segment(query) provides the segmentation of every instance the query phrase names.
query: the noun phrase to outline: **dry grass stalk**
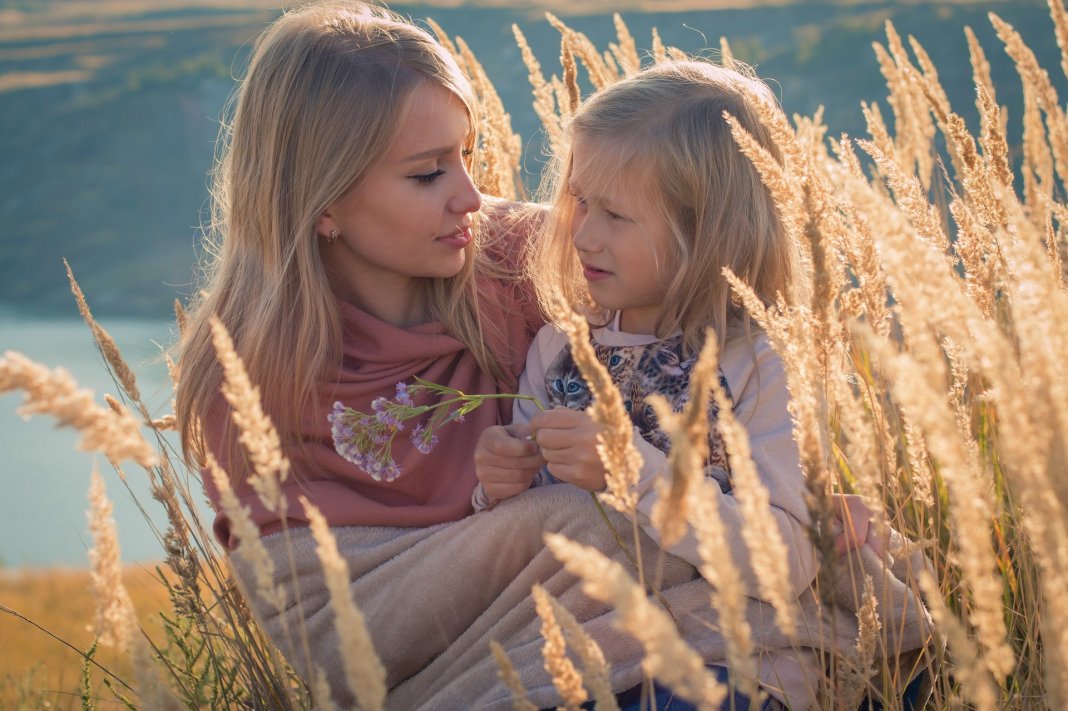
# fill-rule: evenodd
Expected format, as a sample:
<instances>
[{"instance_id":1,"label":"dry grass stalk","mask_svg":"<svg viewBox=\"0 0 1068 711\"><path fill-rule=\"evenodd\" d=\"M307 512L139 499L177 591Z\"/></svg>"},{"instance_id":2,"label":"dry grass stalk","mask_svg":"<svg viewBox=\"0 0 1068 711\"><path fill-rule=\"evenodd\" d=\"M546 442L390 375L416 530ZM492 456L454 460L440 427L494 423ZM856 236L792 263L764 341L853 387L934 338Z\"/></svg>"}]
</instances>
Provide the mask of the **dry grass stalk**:
<instances>
[{"instance_id":1,"label":"dry grass stalk","mask_svg":"<svg viewBox=\"0 0 1068 711\"><path fill-rule=\"evenodd\" d=\"M619 76L617 71L608 65L591 40L583 33L575 31L550 12L546 12L546 20L561 33L563 41L568 43L572 52L576 57L587 69L589 78L595 89L600 89L618 80Z\"/></svg>"},{"instance_id":2,"label":"dry grass stalk","mask_svg":"<svg viewBox=\"0 0 1068 711\"><path fill-rule=\"evenodd\" d=\"M981 143L987 164L993 173L995 180L1006 186L1012 186L1014 181L1008 155L1009 151L1006 137L1002 129L1001 110L994 98L985 88L982 84L977 84L977 103L980 110L982 138Z\"/></svg>"},{"instance_id":3,"label":"dry grass stalk","mask_svg":"<svg viewBox=\"0 0 1068 711\"><path fill-rule=\"evenodd\" d=\"M881 512L883 508L883 459L880 455L880 445L876 435L876 424L864 404L860 390L852 386L845 376L830 379L831 390L829 394L844 441L840 435L837 439L847 463L850 489L862 495L875 511Z\"/></svg>"},{"instance_id":4,"label":"dry grass stalk","mask_svg":"<svg viewBox=\"0 0 1068 711\"><path fill-rule=\"evenodd\" d=\"M562 42L561 49L561 63L563 71L563 77L562 81L566 89L567 95L567 102L559 105L566 107L568 115L573 115L578 108L581 101L581 94L578 82L577 66L574 57L567 42Z\"/></svg>"},{"instance_id":5,"label":"dry grass stalk","mask_svg":"<svg viewBox=\"0 0 1068 711\"><path fill-rule=\"evenodd\" d=\"M997 704L1000 695L997 683L982 663L979 650L964 626L946 606L936 582L931 574L923 573L919 576L919 584L924 593L928 609L935 624L935 628L946 643L954 661L952 672L961 685L961 691L974 705L977 711L993 711L998 708Z\"/></svg>"},{"instance_id":6,"label":"dry grass stalk","mask_svg":"<svg viewBox=\"0 0 1068 711\"><path fill-rule=\"evenodd\" d=\"M860 598L862 602L857 611L858 633L852 653L844 658L842 667L836 680L837 708L848 709L856 709L860 707L863 696L867 692L874 669L875 658L882 626L878 612L878 601L874 591L874 584L871 576L865 574L863 591Z\"/></svg>"},{"instance_id":7,"label":"dry grass stalk","mask_svg":"<svg viewBox=\"0 0 1068 711\"><path fill-rule=\"evenodd\" d=\"M562 698L564 711L579 711L581 705L587 701L588 696L583 686L583 678L567 655L566 645L561 627L555 618L554 609L550 603L548 593L539 585L534 585L532 591L536 611L541 620L541 635L544 640L542 651L545 662L545 668L551 676L553 684Z\"/></svg>"},{"instance_id":8,"label":"dry grass stalk","mask_svg":"<svg viewBox=\"0 0 1068 711\"><path fill-rule=\"evenodd\" d=\"M860 139L858 146L872 157L893 193L896 203L904 209L919 235L943 253L949 252L949 240L943 229L941 216L937 208L928 202L926 189L921 185L919 179L902 171L899 165L882 152L875 143Z\"/></svg>"},{"instance_id":9,"label":"dry grass stalk","mask_svg":"<svg viewBox=\"0 0 1068 711\"><path fill-rule=\"evenodd\" d=\"M545 534L546 544L569 572L583 579L583 591L591 597L612 604L617 612L615 624L639 641L645 650L642 666L647 673L659 679L680 696L694 702L700 709L717 710L728 692L705 667L704 660L681 640L670 617L648 600L642 587L629 577L622 567L595 549L568 540L558 534Z\"/></svg>"},{"instance_id":10,"label":"dry grass stalk","mask_svg":"<svg viewBox=\"0 0 1068 711\"><path fill-rule=\"evenodd\" d=\"M885 155L892 160L897 161L897 150L890 135L878 104L873 103L861 102L862 113L865 119L867 131L871 137L872 143Z\"/></svg>"},{"instance_id":11,"label":"dry grass stalk","mask_svg":"<svg viewBox=\"0 0 1068 711\"><path fill-rule=\"evenodd\" d=\"M1048 74L1039 64L1033 52L1023 41L1013 27L993 13L989 13L989 17L999 37L1005 45L1006 51L1013 60L1025 86L1029 86L1035 92L1039 106L1045 114L1049 141L1054 157L1056 173L1063 184L1068 178L1068 121Z\"/></svg>"},{"instance_id":12,"label":"dry grass stalk","mask_svg":"<svg viewBox=\"0 0 1068 711\"><path fill-rule=\"evenodd\" d=\"M512 706L514 711L538 711L538 707L528 700L526 691L518 674L504 650L498 642L490 640L490 648L498 667L498 674L502 681L512 694Z\"/></svg>"},{"instance_id":13,"label":"dry grass stalk","mask_svg":"<svg viewBox=\"0 0 1068 711\"><path fill-rule=\"evenodd\" d=\"M457 36L456 44L478 99L479 113L479 135L481 143L480 158L482 163L477 171L481 189L489 194L509 200L515 200L520 197L518 173L522 152L521 138L512 131L510 116L483 67L463 39Z\"/></svg>"},{"instance_id":14,"label":"dry grass stalk","mask_svg":"<svg viewBox=\"0 0 1068 711\"><path fill-rule=\"evenodd\" d=\"M256 491L265 506L272 512L284 513L286 501L282 494L280 483L288 477L290 463L283 453L280 438L269 417L262 408L258 387L252 385L243 364L225 327L215 316L210 321L215 349L224 373L224 381L221 388L222 393L232 409L232 418L240 433L239 440L244 447L254 468L254 473L247 481Z\"/></svg>"},{"instance_id":15,"label":"dry grass stalk","mask_svg":"<svg viewBox=\"0 0 1068 711\"><path fill-rule=\"evenodd\" d=\"M792 235L798 236L802 228L800 220L802 197L798 190L797 182L782 164L743 127L738 122L736 118L725 112L724 118L730 128L733 137L740 150L752 163L761 177L763 183L768 189L787 228Z\"/></svg>"},{"instance_id":16,"label":"dry grass stalk","mask_svg":"<svg viewBox=\"0 0 1068 711\"><path fill-rule=\"evenodd\" d=\"M633 442L633 426L620 394L606 368L597 358L590 341L587 319L576 313L562 298L557 301L552 317L557 326L567 334L574 359L593 396L593 403L587 411L604 430L597 437L597 451L606 469L606 490L599 495L603 501L622 513L633 515L637 505L636 487L639 477L642 459Z\"/></svg>"},{"instance_id":17,"label":"dry grass stalk","mask_svg":"<svg viewBox=\"0 0 1068 711\"><path fill-rule=\"evenodd\" d=\"M618 43L609 43L610 52L615 59L624 76L631 76L640 70L641 61L637 51L636 43L627 26L619 13L613 13L613 20L617 35Z\"/></svg>"},{"instance_id":18,"label":"dry grass stalk","mask_svg":"<svg viewBox=\"0 0 1068 711\"><path fill-rule=\"evenodd\" d=\"M964 200L956 198L950 203L950 212L958 226L955 250L964 268L966 292L985 317L990 318L994 316L996 305L1000 268L1000 256L997 252L998 248L992 230L982 224L981 220Z\"/></svg>"},{"instance_id":19,"label":"dry grass stalk","mask_svg":"<svg viewBox=\"0 0 1068 711\"><path fill-rule=\"evenodd\" d=\"M1066 12L1064 4L1062 0L1047 0L1047 4L1050 10L1050 14L1053 21L1058 45L1061 51L1061 67L1064 74L1068 77L1068 12Z\"/></svg>"},{"instance_id":20,"label":"dry grass stalk","mask_svg":"<svg viewBox=\"0 0 1068 711\"><path fill-rule=\"evenodd\" d=\"M726 36L721 36L719 40L720 56L720 64L726 68L733 68L735 65L735 59Z\"/></svg>"},{"instance_id":21,"label":"dry grass stalk","mask_svg":"<svg viewBox=\"0 0 1068 711\"><path fill-rule=\"evenodd\" d=\"M767 335L774 349L783 360L791 398L788 406L793 420L795 438L798 442L805 479L807 506L812 521L808 533L816 548L821 561L820 574L823 580L819 587L822 595L830 595L837 572L832 531L832 482L830 474L829 412L825 396L826 380L812 346L815 342L812 313L803 307L787 308L783 301L773 308L767 308L749 286L726 268L723 274L730 285L734 298L738 300Z\"/></svg>"},{"instance_id":22,"label":"dry grass stalk","mask_svg":"<svg viewBox=\"0 0 1068 711\"><path fill-rule=\"evenodd\" d=\"M691 371L691 396L682 413L674 414L665 398L654 394L646 399L654 407L660 427L671 437L670 465L672 471L671 486L660 486L662 498L653 512L653 520L661 531L664 545L671 545L686 529L677 522L688 520L695 530L701 562L699 569L712 586L712 604L720 616L720 624L727 642L727 662L741 690L755 700L758 689L755 682L757 674L750 627L745 616L747 597L739 565L731 558L728 532L719 514L721 492L718 487L707 483L702 475L709 451L707 405L710 388L714 393L718 359L716 338L707 336L699 359L703 372ZM754 558L753 565L762 592L765 581L761 573L771 573L773 577L785 564L785 556L773 549L773 553L781 554L773 571ZM731 458L732 474L736 461L732 447L745 446L744 456L750 457L747 444L727 439L725 443ZM787 630L794 629L786 602L776 599L786 611L783 615L776 606L776 619L786 618ZM749 519L752 511L743 505L748 526L741 531L746 543L750 544L747 528L755 519ZM724 417L724 403L717 399L720 419ZM685 519L671 518L684 513ZM772 594L780 592L774 587Z\"/></svg>"},{"instance_id":23,"label":"dry grass stalk","mask_svg":"<svg viewBox=\"0 0 1068 711\"><path fill-rule=\"evenodd\" d=\"M973 71L973 78L975 85L983 87L992 101L996 101L996 91L991 76L991 66L982 47L970 26L965 26L964 30L969 48L970 63ZM977 104L977 108L982 117L982 107Z\"/></svg>"},{"instance_id":24,"label":"dry grass stalk","mask_svg":"<svg viewBox=\"0 0 1068 711\"><path fill-rule=\"evenodd\" d=\"M283 588L275 583L275 569L274 562L260 538L259 528L252 519L250 509L240 503L231 486L229 477L209 451L206 455L205 468L219 492L220 510L229 518L232 530L239 543L235 552L251 566L256 580L255 590L248 592L257 595L269 603L281 613L286 608L286 597Z\"/></svg>"},{"instance_id":25,"label":"dry grass stalk","mask_svg":"<svg viewBox=\"0 0 1068 711\"><path fill-rule=\"evenodd\" d=\"M78 310L86 323L91 329L100 351L114 373L123 389L134 403L138 404L146 420L150 419L141 401L141 396L136 381L136 376L122 356L117 345L111 336L95 319L91 313L84 295L67 261L63 259L71 290L75 298Z\"/></svg>"},{"instance_id":26,"label":"dry grass stalk","mask_svg":"<svg viewBox=\"0 0 1068 711\"><path fill-rule=\"evenodd\" d=\"M387 690L386 683L386 672L376 653L362 613L355 604L349 587L351 579L347 564L338 551L336 543L323 514L302 495L300 501L307 516L316 545L316 552L322 566L339 639L339 651L348 684L358 700L360 707L369 711L380 711L384 709Z\"/></svg>"},{"instance_id":27,"label":"dry grass stalk","mask_svg":"<svg viewBox=\"0 0 1068 711\"><path fill-rule=\"evenodd\" d=\"M311 683L312 693L318 711L337 711L336 706L332 703L330 687L325 673L322 667L314 670L314 677Z\"/></svg>"},{"instance_id":28,"label":"dry grass stalk","mask_svg":"<svg viewBox=\"0 0 1068 711\"><path fill-rule=\"evenodd\" d=\"M878 43L873 43L873 48L889 91L888 102L894 114L894 124L896 128L895 150L892 156L905 173L917 175L925 189L929 186L933 163L930 154L930 143L934 134L934 126L922 95L915 89L920 74L913 69L903 44L892 24L888 19L885 24L889 51Z\"/></svg>"},{"instance_id":29,"label":"dry grass stalk","mask_svg":"<svg viewBox=\"0 0 1068 711\"><path fill-rule=\"evenodd\" d=\"M669 481L662 480L656 484L660 489L660 496L652 511L651 519L659 532L663 547L671 547L681 539L686 531L693 491L703 478L705 465L709 455L708 430L708 409L709 396L713 382L718 380L718 366L717 343L713 334L707 334L701 352L690 372L689 397L680 414L674 413L666 398L658 394L647 396L647 402L654 408L660 428L669 434L672 444L668 459L671 476Z\"/></svg>"},{"instance_id":30,"label":"dry grass stalk","mask_svg":"<svg viewBox=\"0 0 1068 711\"><path fill-rule=\"evenodd\" d=\"M606 660L600 647L583 629L575 617L557 600L549 596L545 596L552 611L555 619L562 629L565 640L575 652L582 664L585 684L597 709L605 711L619 711L618 704L611 686L611 674L610 665Z\"/></svg>"},{"instance_id":31,"label":"dry grass stalk","mask_svg":"<svg viewBox=\"0 0 1068 711\"><path fill-rule=\"evenodd\" d=\"M893 347L870 336L865 336L866 346L886 373L896 399L914 415L926 438L929 451L940 462L940 474L950 492L951 499L950 516L955 543L960 552L959 563L970 597L971 622L977 627L984 652L983 661L994 676L1000 678L1010 674L1015 664L1014 652L1009 644L1001 607L1002 582L996 574L996 556L990 545L990 528L994 515L991 495L979 473L969 466L968 449L956 428L954 416L943 396L944 368L940 362L941 352L929 337L914 331L910 338L911 353L893 353Z\"/></svg>"},{"instance_id":32,"label":"dry grass stalk","mask_svg":"<svg viewBox=\"0 0 1068 711\"><path fill-rule=\"evenodd\" d=\"M711 393L718 407L717 426L723 437L729 460L734 487L732 494L738 502L745 521L741 533L750 554L750 565L756 577L762 597L774 607L777 626L785 634L792 637L796 632L795 613L793 602L794 595L783 571L789 569L789 555L780 530L768 512L771 506L768 490L761 481L752 458L748 437L744 428L734 417L731 399L717 378L710 378ZM709 358L714 363L717 359L713 344ZM714 343L714 338L708 337L706 341Z\"/></svg>"},{"instance_id":33,"label":"dry grass stalk","mask_svg":"<svg viewBox=\"0 0 1068 711\"><path fill-rule=\"evenodd\" d=\"M540 65L518 25L513 24L512 29L524 63L528 70L528 78L532 87L532 91L534 98L533 107L545 130L553 153L558 155L563 149L563 132L561 124L562 112L557 112L552 86L546 82ZM566 38L561 44L567 47Z\"/></svg>"},{"instance_id":34,"label":"dry grass stalk","mask_svg":"<svg viewBox=\"0 0 1068 711\"><path fill-rule=\"evenodd\" d=\"M104 481L94 465L91 477L89 492L89 526L93 539L93 546L88 553L93 593L96 604L96 615L94 625L98 641L104 646L113 646L124 652L130 652L139 632L139 625L132 602L122 579L122 563L117 528L112 514L113 506L106 494Z\"/></svg>"},{"instance_id":35,"label":"dry grass stalk","mask_svg":"<svg viewBox=\"0 0 1068 711\"><path fill-rule=\"evenodd\" d=\"M863 304L866 321L873 330L880 335L887 335L890 330L892 318L887 302L888 288L885 274L880 262L875 246L874 228L869 217L859 211L850 203L846 202L842 208L849 227L846 231L841 247L850 268L859 283L859 289L855 290ZM863 174L850 168L850 172L853 177L863 179ZM839 293L843 296L851 292Z\"/></svg>"},{"instance_id":36,"label":"dry grass stalk","mask_svg":"<svg viewBox=\"0 0 1068 711\"><path fill-rule=\"evenodd\" d=\"M1036 91L1032 86L1024 84L1023 143L1023 164L1020 169L1023 176L1025 200L1030 209L1037 213L1043 201L1052 198L1054 187L1054 168L1053 159L1048 142Z\"/></svg>"},{"instance_id":37,"label":"dry grass stalk","mask_svg":"<svg viewBox=\"0 0 1068 711\"><path fill-rule=\"evenodd\" d=\"M651 34L651 53L655 64L665 61L667 58L667 52L662 40L656 27L653 27Z\"/></svg>"},{"instance_id":38,"label":"dry grass stalk","mask_svg":"<svg viewBox=\"0 0 1068 711\"><path fill-rule=\"evenodd\" d=\"M111 461L116 463L129 459L148 469L158 463L156 452L142 437L139 424L123 406L119 412L97 406L90 391L78 388L77 384L66 369L57 368L52 371L14 351L6 351L0 361L0 393L21 389L24 393L24 402L16 411L24 417L39 414L50 414L56 418L59 425L73 427L81 432L82 437L78 444L80 450L101 452Z\"/></svg>"},{"instance_id":39,"label":"dry grass stalk","mask_svg":"<svg viewBox=\"0 0 1068 711\"><path fill-rule=\"evenodd\" d=\"M177 431L177 425L176 418L172 413L159 418L153 419L150 424L153 429L160 431Z\"/></svg>"}]
</instances>

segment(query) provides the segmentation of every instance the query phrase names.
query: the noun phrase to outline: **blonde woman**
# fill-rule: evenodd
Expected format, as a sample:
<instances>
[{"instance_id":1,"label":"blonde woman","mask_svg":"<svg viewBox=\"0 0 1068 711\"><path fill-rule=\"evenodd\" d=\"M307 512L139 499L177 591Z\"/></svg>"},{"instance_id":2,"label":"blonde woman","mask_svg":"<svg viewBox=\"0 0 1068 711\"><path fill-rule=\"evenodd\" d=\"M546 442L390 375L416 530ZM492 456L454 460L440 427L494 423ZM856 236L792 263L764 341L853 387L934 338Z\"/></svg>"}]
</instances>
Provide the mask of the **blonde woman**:
<instances>
[{"instance_id":1,"label":"blonde woman","mask_svg":"<svg viewBox=\"0 0 1068 711\"><path fill-rule=\"evenodd\" d=\"M472 90L452 57L427 33L383 10L352 2L326 2L282 15L258 40L236 95L214 178L214 213L202 291L190 308L181 344L177 409L184 451L190 461L202 465L209 452L223 465L242 504L249 507L289 591L297 598L286 551L294 548L299 566L316 562L300 496L308 497L339 533L356 526L418 532L466 517L476 479L470 458L480 430L508 420L510 406L484 406L452 430L430 458L406 441L397 441L392 453L405 475L387 486L340 457L332 447L328 413L336 400L363 407L379 396L392 396L397 383L416 376L478 394L514 390L528 344L542 321L535 301L518 276L529 229L502 209L487 211L470 173L476 141ZM212 342L211 317L224 324L280 436L293 469L282 489L287 520L265 507L249 483L254 471L221 393L222 371ZM318 624L326 607L308 591L312 607L292 611L307 616L311 649L298 650L280 631L298 627L264 606L248 573L249 601L295 664L306 673L339 657L332 628ZM394 685L441 651L430 639L422 652L389 652L393 631L376 637ZM440 635L444 646L471 621L453 618L447 593L419 625L420 629L448 620ZM361 598L376 631L391 624L392 609ZM220 511L213 526L219 539L231 549L239 544L226 514ZM339 665L328 674L343 707L350 705ZM356 543L339 535L343 554L359 557ZM206 476L208 492L218 504L218 492ZM288 527L288 541L274 535Z\"/></svg>"}]
</instances>

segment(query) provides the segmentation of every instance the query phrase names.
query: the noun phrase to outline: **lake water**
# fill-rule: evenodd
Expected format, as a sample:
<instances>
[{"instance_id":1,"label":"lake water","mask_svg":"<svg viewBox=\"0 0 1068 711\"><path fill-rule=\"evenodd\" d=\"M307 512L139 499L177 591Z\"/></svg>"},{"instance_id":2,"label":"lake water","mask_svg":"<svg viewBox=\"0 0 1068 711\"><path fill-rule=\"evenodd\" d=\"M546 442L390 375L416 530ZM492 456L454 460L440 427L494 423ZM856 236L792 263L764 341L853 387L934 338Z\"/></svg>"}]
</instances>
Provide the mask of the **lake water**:
<instances>
[{"instance_id":1,"label":"lake water","mask_svg":"<svg viewBox=\"0 0 1068 711\"><path fill-rule=\"evenodd\" d=\"M14 412L22 402L22 392L0 395L0 567L55 565L85 566L90 545L86 513L90 474L95 460L112 501L125 562L161 559L162 550L133 497L140 501L158 527L166 523L160 506L150 497L146 473L133 463L123 466L129 481L129 492L104 456L77 450L80 434L69 428L56 428L52 416L35 415L26 421ZM103 393L117 394L118 388L110 379L87 326L80 320L30 320L0 316L0 352L13 349L50 368L61 366L69 371L81 387L91 389L101 406ZM137 374L139 388L154 417L171 412L172 392L160 348L173 340L170 323L159 321L101 321Z\"/></svg>"}]
</instances>

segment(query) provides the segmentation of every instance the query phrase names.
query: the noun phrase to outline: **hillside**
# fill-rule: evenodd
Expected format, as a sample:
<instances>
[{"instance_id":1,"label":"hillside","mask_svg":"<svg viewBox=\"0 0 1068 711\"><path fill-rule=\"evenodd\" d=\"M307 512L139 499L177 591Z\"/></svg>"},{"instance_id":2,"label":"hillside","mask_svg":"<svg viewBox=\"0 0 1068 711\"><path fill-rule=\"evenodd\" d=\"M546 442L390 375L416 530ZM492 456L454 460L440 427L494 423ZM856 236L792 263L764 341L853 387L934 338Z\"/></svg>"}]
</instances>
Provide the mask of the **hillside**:
<instances>
[{"instance_id":1,"label":"hillside","mask_svg":"<svg viewBox=\"0 0 1068 711\"><path fill-rule=\"evenodd\" d=\"M255 33L276 15L271 3L252 0L85 0L61 3L42 0L11 0L0 4L0 282L0 312L39 315L73 315L60 259L68 258L98 314L167 317L173 297L189 294L196 257L197 228L207 207L206 183L221 111ZM566 20L603 46L614 33L607 7L619 7L641 46L648 46L651 27L657 27L666 43L692 51L715 46L724 34L739 57L758 65L759 73L779 87L786 110L809 115L823 103L831 133L863 134L859 101L883 99L885 92L870 43L884 40L883 22L891 19L903 35L914 34L935 60L954 106L974 125L971 79L963 26L972 25L990 58L1001 104L1020 106L1018 81L985 16L992 10L1017 27L1051 73L1063 97L1064 80L1045 2L1038 0L1003 2L757 2L686 0L574 3L549 0L538 5L569 16ZM558 54L557 35L536 10L517 10L504 0L393 6L417 18L431 16L450 33L463 36L485 64L527 145L527 168L536 183L541 151L526 75L509 27L518 21L544 66L551 69ZM1018 135L1018 116L1009 115L1010 135Z\"/></svg>"}]
</instances>

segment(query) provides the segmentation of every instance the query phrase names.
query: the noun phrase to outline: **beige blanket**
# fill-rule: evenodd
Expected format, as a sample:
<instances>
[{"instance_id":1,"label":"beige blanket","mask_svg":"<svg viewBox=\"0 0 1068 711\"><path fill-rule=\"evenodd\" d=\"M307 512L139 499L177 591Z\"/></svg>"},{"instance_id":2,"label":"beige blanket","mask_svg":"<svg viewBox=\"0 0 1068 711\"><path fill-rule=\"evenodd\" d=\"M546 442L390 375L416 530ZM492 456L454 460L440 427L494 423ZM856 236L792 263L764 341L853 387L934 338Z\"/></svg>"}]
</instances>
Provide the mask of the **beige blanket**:
<instances>
[{"instance_id":1,"label":"beige blanket","mask_svg":"<svg viewBox=\"0 0 1068 711\"><path fill-rule=\"evenodd\" d=\"M543 532L552 531L597 548L630 568L587 493L565 484L534 488L495 507L457 522L423 529L352 527L333 528L341 553L350 566L352 595L367 618L370 632L388 674L390 710L511 709L511 696L498 677L488 644L495 639L506 649L533 703L544 709L561 702L542 663L539 619L529 592L539 582L577 617L601 646L612 665L613 688L618 692L642 683L641 648L629 635L613 627L613 610L581 593L581 582L567 572L542 543ZM277 578L291 598L283 616L252 593L248 597L257 619L298 671L310 678L309 669L325 670L339 708L356 707L339 659L338 640L311 533L302 529L263 538L279 570ZM843 575L834 596L838 608L825 616L811 591L798 600L801 630L797 645L828 651L852 649L857 635L856 602L865 572L874 578L887 654L894 655L927 645L931 622L914 592L916 583L899 578L908 567L903 562L888 568L872 550L862 547L852 574ZM660 554L653 541L643 535L642 549L647 571L662 563L662 594L683 626L685 639L711 663L724 662L725 644L709 602L710 587L685 560ZM774 650L793 646L773 624L774 614L768 605L751 599L748 612L757 648ZM252 589L254 579L246 563L235 554L233 568L247 591ZM629 540L630 523L609 511L618 530ZM307 631L309 649L291 638L302 623ZM291 575L287 547L292 548L296 576Z\"/></svg>"}]
</instances>

